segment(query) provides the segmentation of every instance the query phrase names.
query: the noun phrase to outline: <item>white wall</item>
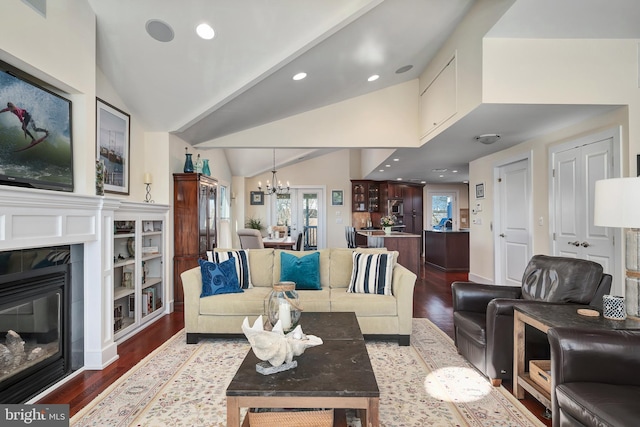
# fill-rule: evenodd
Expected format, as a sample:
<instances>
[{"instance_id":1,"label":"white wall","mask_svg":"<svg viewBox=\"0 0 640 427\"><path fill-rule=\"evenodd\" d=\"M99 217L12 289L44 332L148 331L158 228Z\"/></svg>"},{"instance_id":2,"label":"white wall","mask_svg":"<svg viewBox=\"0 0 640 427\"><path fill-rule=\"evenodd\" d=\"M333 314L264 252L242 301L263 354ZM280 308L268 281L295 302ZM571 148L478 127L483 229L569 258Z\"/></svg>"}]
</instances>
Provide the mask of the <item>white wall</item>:
<instances>
[{"instance_id":1,"label":"white wall","mask_svg":"<svg viewBox=\"0 0 640 427\"><path fill-rule=\"evenodd\" d=\"M326 188L325 199L327 226L327 247L347 247L344 232L344 226L350 225L351 217L351 186L349 172L350 160L349 149L337 151L290 166L278 169L278 177L284 181L289 180L292 186L317 186ZM271 179L271 172L252 177L244 180L245 187L243 195L236 193L236 197L243 197L245 218L238 220L240 226L244 227L243 220L251 217L261 218L266 225L268 204L262 206L250 205L249 200L250 191L257 191L258 181L265 183L267 179ZM331 206L331 190L344 190L345 206ZM338 223L339 219L342 219L343 223Z\"/></svg>"},{"instance_id":2,"label":"white wall","mask_svg":"<svg viewBox=\"0 0 640 427\"><path fill-rule=\"evenodd\" d=\"M283 147L394 147L417 147L418 111L418 84L417 79L367 94L240 132L222 137L200 144L199 147L219 147L250 148L258 146Z\"/></svg>"},{"instance_id":3,"label":"white wall","mask_svg":"<svg viewBox=\"0 0 640 427\"><path fill-rule=\"evenodd\" d=\"M59 0L47 3L47 19L20 0L3 0L0 16L0 59L19 69L68 94L72 102L73 116L72 128L74 167L74 185L76 194L95 194L95 44L95 18L93 12L87 3L70 0Z\"/></svg>"},{"instance_id":4,"label":"white wall","mask_svg":"<svg viewBox=\"0 0 640 427\"><path fill-rule=\"evenodd\" d=\"M590 134L619 126L624 130L628 125L628 110L622 107L617 110L542 137L531 140L489 156L484 157L470 163L470 187L475 189L475 183L485 182L485 198L483 202L483 211L477 215L482 218L482 225L471 224L470 243L470 276L487 283L493 283L495 278L494 271L493 233L492 229L494 194L493 171L496 166L508 160L532 153L532 174L533 218L543 218L543 225L534 225L532 237L534 254L550 254L551 243L549 237L549 184L548 179L550 147ZM623 151L625 151L626 144L623 137Z\"/></svg>"}]
</instances>

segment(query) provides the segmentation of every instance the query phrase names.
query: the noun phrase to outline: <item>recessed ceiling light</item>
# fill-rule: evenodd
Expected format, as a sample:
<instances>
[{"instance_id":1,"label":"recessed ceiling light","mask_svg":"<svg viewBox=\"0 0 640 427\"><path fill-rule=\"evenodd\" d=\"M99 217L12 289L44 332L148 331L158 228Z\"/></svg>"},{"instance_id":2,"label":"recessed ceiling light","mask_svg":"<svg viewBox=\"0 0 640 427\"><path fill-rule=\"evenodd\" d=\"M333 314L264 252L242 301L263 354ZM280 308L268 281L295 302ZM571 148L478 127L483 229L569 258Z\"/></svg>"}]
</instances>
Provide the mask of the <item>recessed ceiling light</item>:
<instances>
[{"instance_id":1,"label":"recessed ceiling light","mask_svg":"<svg viewBox=\"0 0 640 427\"><path fill-rule=\"evenodd\" d=\"M386 164L386 165L384 166L388 168L392 166L390 164Z\"/></svg>"},{"instance_id":2,"label":"recessed ceiling light","mask_svg":"<svg viewBox=\"0 0 640 427\"><path fill-rule=\"evenodd\" d=\"M484 144L492 144L499 140L502 137L498 134L484 134L475 137L476 140Z\"/></svg>"},{"instance_id":3,"label":"recessed ceiling light","mask_svg":"<svg viewBox=\"0 0 640 427\"><path fill-rule=\"evenodd\" d=\"M168 42L174 39L174 32L170 25L160 20L156 19L152 19L147 21L145 25L146 30L149 35L156 40L162 42Z\"/></svg>"},{"instance_id":4,"label":"recessed ceiling light","mask_svg":"<svg viewBox=\"0 0 640 427\"><path fill-rule=\"evenodd\" d=\"M213 38L214 38L215 34L214 30L209 24L205 23L200 23L196 28L196 32L201 39L209 40Z\"/></svg>"},{"instance_id":5,"label":"recessed ceiling light","mask_svg":"<svg viewBox=\"0 0 640 427\"><path fill-rule=\"evenodd\" d=\"M398 160L399 162L399 158L394 158L393 161L397 162Z\"/></svg>"},{"instance_id":6,"label":"recessed ceiling light","mask_svg":"<svg viewBox=\"0 0 640 427\"><path fill-rule=\"evenodd\" d=\"M447 170L447 168L435 168L437 169L432 169L432 172L439 173L446 172Z\"/></svg>"},{"instance_id":7,"label":"recessed ceiling light","mask_svg":"<svg viewBox=\"0 0 640 427\"><path fill-rule=\"evenodd\" d=\"M397 181L401 181L404 179L402 178L396 178Z\"/></svg>"},{"instance_id":8,"label":"recessed ceiling light","mask_svg":"<svg viewBox=\"0 0 640 427\"><path fill-rule=\"evenodd\" d=\"M303 72L299 72L301 73L298 73L293 76L293 80L297 80L295 81L301 80L307 77L307 73Z\"/></svg>"},{"instance_id":9,"label":"recessed ceiling light","mask_svg":"<svg viewBox=\"0 0 640 427\"><path fill-rule=\"evenodd\" d=\"M422 180L424 181L421 181L421 184L426 184L426 181Z\"/></svg>"},{"instance_id":10,"label":"recessed ceiling light","mask_svg":"<svg viewBox=\"0 0 640 427\"><path fill-rule=\"evenodd\" d=\"M438 176L441 178L443 178L445 176L441 174L441 175Z\"/></svg>"},{"instance_id":11,"label":"recessed ceiling light","mask_svg":"<svg viewBox=\"0 0 640 427\"><path fill-rule=\"evenodd\" d=\"M406 65L399 68L395 71L396 74L400 74L408 71L412 69L413 67L413 65Z\"/></svg>"},{"instance_id":12,"label":"recessed ceiling light","mask_svg":"<svg viewBox=\"0 0 640 427\"><path fill-rule=\"evenodd\" d=\"M380 169L379 172L384 172L384 169Z\"/></svg>"},{"instance_id":13,"label":"recessed ceiling light","mask_svg":"<svg viewBox=\"0 0 640 427\"><path fill-rule=\"evenodd\" d=\"M369 81L367 82L372 82L378 79L379 79L380 76L376 74L375 74L371 76L367 79Z\"/></svg>"}]
</instances>

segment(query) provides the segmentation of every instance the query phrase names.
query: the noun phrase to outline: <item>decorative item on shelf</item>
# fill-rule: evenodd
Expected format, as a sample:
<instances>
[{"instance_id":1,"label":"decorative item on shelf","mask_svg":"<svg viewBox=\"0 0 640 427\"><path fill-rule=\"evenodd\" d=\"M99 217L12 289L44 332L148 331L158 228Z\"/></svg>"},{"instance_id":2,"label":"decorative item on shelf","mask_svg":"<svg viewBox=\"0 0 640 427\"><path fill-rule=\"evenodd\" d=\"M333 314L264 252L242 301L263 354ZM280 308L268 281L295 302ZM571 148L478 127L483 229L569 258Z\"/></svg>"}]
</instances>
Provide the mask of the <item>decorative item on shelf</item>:
<instances>
[{"instance_id":1,"label":"decorative item on shelf","mask_svg":"<svg viewBox=\"0 0 640 427\"><path fill-rule=\"evenodd\" d=\"M194 171L194 167L192 159L192 154L188 153L188 149L189 148L185 147L185 161L183 169L184 174L185 173L193 173Z\"/></svg>"},{"instance_id":2,"label":"decorative item on shelf","mask_svg":"<svg viewBox=\"0 0 640 427\"><path fill-rule=\"evenodd\" d=\"M626 239L626 272L625 289L626 311L630 316L637 316L640 312L640 196L640 177L632 177L630 178L615 178L596 181L594 195L594 225L606 227L627 228L625 235ZM580 244L584 247L588 247L589 243L585 241Z\"/></svg>"},{"instance_id":3,"label":"decorative item on shelf","mask_svg":"<svg viewBox=\"0 0 640 427\"><path fill-rule=\"evenodd\" d=\"M621 296L607 295L603 295L603 317L607 319L616 320L623 320L627 318L627 315L625 307L625 298Z\"/></svg>"},{"instance_id":4,"label":"decorative item on shelf","mask_svg":"<svg viewBox=\"0 0 640 427\"><path fill-rule=\"evenodd\" d=\"M271 184L269 180L267 180L266 185L266 189L265 193L268 195L278 194L276 195L284 194L288 194L290 190L290 185L288 180L286 184L286 188L282 186L281 180L278 180L277 175L275 159L275 147L273 150L273 164ZM260 180L258 184L258 189L262 192L262 184Z\"/></svg>"},{"instance_id":5,"label":"decorative item on shelf","mask_svg":"<svg viewBox=\"0 0 640 427\"><path fill-rule=\"evenodd\" d=\"M105 195L104 194L105 163L102 160L96 160L96 195L101 196Z\"/></svg>"},{"instance_id":6,"label":"decorative item on shelf","mask_svg":"<svg viewBox=\"0 0 640 427\"><path fill-rule=\"evenodd\" d=\"M264 362L256 363L256 371L264 375L280 372L295 368L298 364L292 357L302 355L307 348L323 344L322 339L316 336L304 334L300 325L286 335L283 330L281 321L277 321L272 330L268 332L264 330L263 318L261 314L251 327L246 316L243 322L242 327L243 332L247 338L256 357Z\"/></svg>"},{"instance_id":7,"label":"decorative item on shelf","mask_svg":"<svg viewBox=\"0 0 640 427\"><path fill-rule=\"evenodd\" d=\"M127 250L130 256L131 257L135 257L135 239L132 237L131 237L127 239Z\"/></svg>"},{"instance_id":8,"label":"decorative item on shelf","mask_svg":"<svg viewBox=\"0 0 640 427\"><path fill-rule=\"evenodd\" d=\"M386 215L388 216L383 216L380 221L382 227L386 235L391 234L391 230L392 226L396 223L397 219L395 215Z\"/></svg>"},{"instance_id":9,"label":"decorative item on shelf","mask_svg":"<svg viewBox=\"0 0 640 427\"><path fill-rule=\"evenodd\" d=\"M269 297L267 312L269 321L273 326L280 320L283 332L289 332L296 326L300 318L302 309L299 299L298 294L295 289L295 282L280 282L274 285Z\"/></svg>"},{"instance_id":10,"label":"decorative item on shelf","mask_svg":"<svg viewBox=\"0 0 640 427\"><path fill-rule=\"evenodd\" d=\"M203 167L203 162L201 158L200 154L198 154L196 159L195 166L195 173L202 173Z\"/></svg>"},{"instance_id":11,"label":"decorative item on shelf","mask_svg":"<svg viewBox=\"0 0 640 427\"><path fill-rule=\"evenodd\" d=\"M207 176L211 176L211 173L209 165L209 159L203 159L202 173Z\"/></svg>"},{"instance_id":12,"label":"decorative item on shelf","mask_svg":"<svg viewBox=\"0 0 640 427\"><path fill-rule=\"evenodd\" d=\"M149 203L154 203L154 200L152 200L150 192L150 188L152 181L152 175L148 172L144 174L144 182L146 186L146 194L144 202Z\"/></svg>"}]
</instances>

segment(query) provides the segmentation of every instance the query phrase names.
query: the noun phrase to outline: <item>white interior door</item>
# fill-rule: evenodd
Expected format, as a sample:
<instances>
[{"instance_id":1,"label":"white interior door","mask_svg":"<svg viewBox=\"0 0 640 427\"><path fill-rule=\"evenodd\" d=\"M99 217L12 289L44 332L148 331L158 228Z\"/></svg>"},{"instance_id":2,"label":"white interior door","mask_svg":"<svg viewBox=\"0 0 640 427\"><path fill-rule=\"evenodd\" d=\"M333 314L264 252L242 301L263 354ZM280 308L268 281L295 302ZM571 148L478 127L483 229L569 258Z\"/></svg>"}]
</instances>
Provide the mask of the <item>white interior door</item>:
<instances>
[{"instance_id":1,"label":"white interior door","mask_svg":"<svg viewBox=\"0 0 640 427\"><path fill-rule=\"evenodd\" d=\"M615 269L614 233L611 228L593 226L593 200L595 181L612 177L613 159L613 141L611 137L553 153L553 217L553 255L590 259L601 264L605 272L612 273Z\"/></svg>"},{"instance_id":2,"label":"white interior door","mask_svg":"<svg viewBox=\"0 0 640 427\"><path fill-rule=\"evenodd\" d=\"M498 208L498 217L495 228L497 252L496 261L496 284L501 284L515 286L521 286L524 271L531 257L531 191L529 161L525 159L498 167L496 171L497 175L496 196Z\"/></svg>"}]
</instances>

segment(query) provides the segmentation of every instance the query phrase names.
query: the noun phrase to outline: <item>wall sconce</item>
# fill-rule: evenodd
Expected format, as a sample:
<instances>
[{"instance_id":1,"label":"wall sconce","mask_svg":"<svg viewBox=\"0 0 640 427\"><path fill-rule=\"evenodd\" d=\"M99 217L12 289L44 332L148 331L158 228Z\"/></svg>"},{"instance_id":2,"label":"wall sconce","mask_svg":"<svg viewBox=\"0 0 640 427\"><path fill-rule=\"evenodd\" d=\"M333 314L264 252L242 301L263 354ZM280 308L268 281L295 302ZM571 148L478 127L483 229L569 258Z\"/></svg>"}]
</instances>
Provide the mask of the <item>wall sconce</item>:
<instances>
[{"instance_id":1,"label":"wall sconce","mask_svg":"<svg viewBox=\"0 0 640 427\"><path fill-rule=\"evenodd\" d=\"M146 172L144 175L144 183L146 186L146 194L144 202L149 203L154 203L154 200L152 200L150 192L150 189L152 181L152 176L150 173Z\"/></svg>"}]
</instances>

